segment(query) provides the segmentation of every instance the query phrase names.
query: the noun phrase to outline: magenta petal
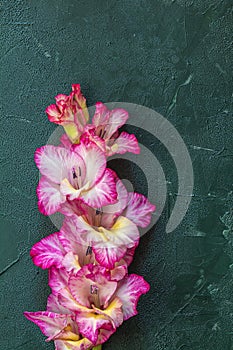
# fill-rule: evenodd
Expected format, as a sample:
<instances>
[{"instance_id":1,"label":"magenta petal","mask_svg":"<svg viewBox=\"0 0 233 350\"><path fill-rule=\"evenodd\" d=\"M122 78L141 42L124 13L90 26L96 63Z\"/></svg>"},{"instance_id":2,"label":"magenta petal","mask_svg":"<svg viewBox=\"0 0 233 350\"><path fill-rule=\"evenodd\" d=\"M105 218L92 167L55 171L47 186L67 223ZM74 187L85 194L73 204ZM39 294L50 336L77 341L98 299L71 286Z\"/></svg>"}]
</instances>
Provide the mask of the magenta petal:
<instances>
[{"instance_id":1,"label":"magenta petal","mask_svg":"<svg viewBox=\"0 0 233 350\"><path fill-rule=\"evenodd\" d=\"M115 177L110 169L106 169L104 174L102 178L93 188L88 191L84 193L82 193L82 199L89 205L95 208L99 208L116 202L117 198L117 193L116 188Z\"/></svg>"},{"instance_id":2,"label":"magenta petal","mask_svg":"<svg viewBox=\"0 0 233 350\"><path fill-rule=\"evenodd\" d=\"M117 282L110 280L110 273L106 269L102 267L97 265L89 264L81 268L76 275L72 275L69 279L69 288L73 297L77 302L86 307L90 307L92 295L91 292L91 286L95 285L98 290L98 295L100 306L103 306L108 303L115 291L117 286Z\"/></svg>"},{"instance_id":3,"label":"magenta petal","mask_svg":"<svg viewBox=\"0 0 233 350\"><path fill-rule=\"evenodd\" d=\"M62 203L64 203L66 199L60 192L59 185L53 183L49 180L46 177L42 176L37 187L38 205L39 210L42 214L47 215L49 215L53 214L59 210Z\"/></svg>"},{"instance_id":4,"label":"magenta petal","mask_svg":"<svg viewBox=\"0 0 233 350\"><path fill-rule=\"evenodd\" d=\"M114 248L113 248L111 243L111 247L102 248L98 248L94 246L93 247L93 252L95 253L95 257L97 261L100 265L105 267L109 269L113 269L115 267L115 263L120 261L124 256L126 254L127 248L128 247L122 246L118 246Z\"/></svg>"},{"instance_id":5,"label":"magenta petal","mask_svg":"<svg viewBox=\"0 0 233 350\"><path fill-rule=\"evenodd\" d=\"M54 295L57 295L60 290L68 286L68 280L69 276L68 273L64 268L58 269L54 267L51 267L49 270L49 281L48 283Z\"/></svg>"},{"instance_id":6,"label":"magenta petal","mask_svg":"<svg viewBox=\"0 0 233 350\"><path fill-rule=\"evenodd\" d=\"M58 238L58 233L54 233L44 238L33 246L30 252L30 254L34 264L44 269L48 268L52 266L56 266L58 268L62 267L62 260L66 252L65 251L60 242Z\"/></svg>"},{"instance_id":7,"label":"magenta petal","mask_svg":"<svg viewBox=\"0 0 233 350\"><path fill-rule=\"evenodd\" d=\"M96 104L96 108L95 113L92 119L92 124L97 127L101 125L106 125L108 122L110 115L109 116L109 111L105 105L101 102L97 102Z\"/></svg>"},{"instance_id":8,"label":"magenta petal","mask_svg":"<svg viewBox=\"0 0 233 350\"><path fill-rule=\"evenodd\" d=\"M123 305L122 306L124 316L124 320L126 320L135 315L138 313L136 308L140 296L148 292L150 288L149 284L144 280L144 278L135 274L132 274L119 283L119 286L115 294L121 300Z\"/></svg>"},{"instance_id":9,"label":"magenta petal","mask_svg":"<svg viewBox=\"0 0 233 350\"><path fill-rule=\"evenodd\" d=\"M83 313L81 313L76 315L76 321L79 327L80 331L81 334L88 339L94 344L96 344L100 333L100 329L104 326L109 324L110 323L108 319L103 318L102 315L95 315Z\"/></svg>"},{"instance_id":10,"label":"magenta petal","mask_svg":"<svg viewBox=\"0 0 233 350\"><path fill-rule=\"evenodd\" d=\"M128 201L128 205L126 209L122 215L123 215L132 221L138 226L143 227L145 227L150 224L152 212L156 211L155 210L155 206L150 203L146 197L140 194L130 192L132 193L129 193Z\"/></svg>"},{"instance_id":11,"label":"magenta petal","mask_svg":"<svg viewBox=\"0 0 233 350\"><path fill-rule=\"evenodd\" d=\"M58 297L53 294L50 294L47 300L47 311L60 314L72 314L72 311L69 310L61 305L58 300Z\"/></svg>"},{"instance_id":12,"label":"magenta petal","mask_svg":"<svg viewBox=\"0 0 233 350\"><path fill-rule=\"evenodd\" d=\"M29 320L36 324L41 330L43 334L50 338L54 337L64 328L68 325L68 316L66 315L62 315L51 312L45 311L41 311L37 312L24 312L25 317Z\"/></svg>"},{"instance_id":13,"label":"magenta petal","mask_svg":"<svg viewBox=\"0 0 233 350\"><path fill-rule=\"evenodd\" d=\"M138 142L134 134L129 134L125 132L122 132L119 137L118 137L110 148L108 152L108 156L112 155L116 153L121 154L123 154L127 152L132 152L130 153L138 154L140 153L140 149L138 143Z\"/></svg>"}]
</instances>

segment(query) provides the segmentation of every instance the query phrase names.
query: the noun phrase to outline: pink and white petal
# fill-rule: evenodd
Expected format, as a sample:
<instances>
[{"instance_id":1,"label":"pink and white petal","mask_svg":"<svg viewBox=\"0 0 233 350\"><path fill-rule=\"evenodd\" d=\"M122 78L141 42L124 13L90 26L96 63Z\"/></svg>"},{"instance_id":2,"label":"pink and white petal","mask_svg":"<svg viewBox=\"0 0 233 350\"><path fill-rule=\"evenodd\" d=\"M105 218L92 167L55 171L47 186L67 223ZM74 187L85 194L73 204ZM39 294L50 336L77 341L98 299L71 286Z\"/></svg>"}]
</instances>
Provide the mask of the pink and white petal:
<instances>
[{"instance_id":1,"label":"pink and white petal","mask_svg":"<svg viewBox=\"0 0 233 350\"><path fill-rule=\"evenodd\" d=\"M55 266L58 268L62 267L62 261L66 252L65 251L58 238L58 233L54 233L44 238L33 246L30 252L30 255L32 259L34 264L44 269L50 268L51 266Z\"/></svg>"},{"instance_id":2,"label":"pink and white petal","mask_svg":"<svg viewBox=\"0 0 233 350\"><path fill-rule=\"evenodd\" d=\"M101 344L105 343L116 330L117 329L113 327L111 323L105 325L104 324L100 330L99 329L99 334L97 344Z\"/></svg>"},{"instance_id":3,"label":"pink and white petal","mask_svg":"<svg viewBox=\"0 0 233 350\"><path fill-rule=\"evenodd\" d=\"M83 207L84 203L80 200L78 199L70 201L67 197L66 202L64 202L60 207L59 212L66 216L73 216L74 214L78 216L81 216L86 214L86 212Z\"/></svg>"},{"instance_id":4,"label":"pink and white petal","mask_svg":"<svg viewBox=\"0 0 233 350\"><path fill-rule=\"evenodd\" d=\"M106 138L110 138L120 127L124 125L129 117L128 113L126 110L119 108L115 109L114 108L111 112L110 110L110 117L107 124L106 129L107 129Z\"/></svg>"},{"instance_id":5,"label":"pink and white petal","mask_svg":"<svg viewBox=\"0 0 233 350\"><path fill-rule=\"evenodd\" d=\"M46 176L49 180L59 185L64 178L69 178L71 169L77 164L85 173L85 165L83 160L77 153L73 152L66 148L57 146L50 145L46 145L36 149L35 155L35 162L40 171L42 175Z\"/></svg>"},{"instance_id":6,"label":"pink and white petal","mask_svg":"<svg viewBox=\"0 0 233 350\"><path fill-rule=\"evenodd\" d=\"M45 311L40 311L38 312L24 312L24 316L29 320L36 324L41 330L43 334L50 338L55 336L64 328L68 325L68 319L69 319L67 315L62 315L51 312Z\"/></svg>"},{"instance_id":7,"label":"pink and white petal","mask_svg":"<svg viewBox=\"0 0 233 350\"><path fill-rule=\"evenodd\" d=\"M68 199L72 201L73 200L78 199L80 195L82 190L80 189L76 189L72 186L67 178L66 178L62 180L60 186L60 190L63 196L68 196Z\"/></svg>"},{"instance_id":8,"label":"pink and white petal","mask_svg":"<svg viewBox=\"0 0 233 350\"><path fill-rule=\"evenodd\" d=\"M66 199L65 196L62 195L60 191L60 186L52 182L44 176L42 176L37 187L38 205L39 210L42 214L46 215L50 215L53 214L59 210L62 203L64 203Z\"/></svg>"},{"instance_id":9,"label":"pink and white petal","mask_svg":"<svg viewBox=\"0 0 233 350\"><path fill-rule=\"evenodd\" d=\"M125 276L127 272L127 265L120 265L122 266L117 266L113 269L111 271L111 280L118 281L122 280Z\"/></svg>"},{"instance_id":10,"label":"pink and white petal","mask_svg":"<svg viewBox=\"0 0 233 350\"><path fill-rule=\"evenodd\" d=\"M120 179L117 179L116 182L117 197L117 201L116 203L105 206L102 208L103 214L102 213L101 223L105 228L109 228L113 225L114 221L115 218L120 215L125 208L128 202L128 193L125 187Z\"/></svg>"},{"instance_id":11,"label":"pink and white petal","mask_svg":"<svg viewBox=\"0 0 233 350\"><path fill-rule=\"evenodd\" d=\"M76 312L84 312L89 313L90 311L90 309L78 303L73 297L67 288L64 288L60 290L57 297L58 297L58 302L65 308L71 311L69 312L71 313Z\"/></svg>"},{"instance_id":12,"label":"pink and white petal","mask_svg":"<svg viewBox=\"0 0 233 350\"><path fill-rule=\"evenodd\" d=\"M123 246L112 247L112 242L108 243L100 243L93 246L93 253L94 251L96 261L102 266L103 266L109 269L113 269L115 267L115 263L121 260L124 255L126 254L127 248L128 247Z\"/></svg>"},{"instance_id":13,"label":"pink and white petal","mask_svg":"<svg viewBox=\"0 0 233 350\"><path fill-rule=\"evenodd\" d=\"M91 289L93 285L97 287L98 295L100 306L106 305L114 293L117 287L117 282L108 280L110 276L104 268L100 266L96 266L91 264L85 266L75 275L71 275L69 279L68 285L72 295L75 300L82 305L86 307L90 307L90 304L94 302L95 295L91 293Z\"/></svg>"},{"instance_id":14,"label":"pink and white petal","mask_svg":"<svg viewBox=\"0 0 233 350\"><path fill-rule=\"evenodd\" d=\"M127 152L132 152L130 153L138 154L140 153L140 149L138 143L138 142L134 134L129 134L125 132L122 132L120 135L110 147L110 144L107 148L107 155L110 156L117 153L119 154L123 154Z\"/></svg>"},{"instance_id":15,"label":"pink and white petal","mask_svg":"<svg viewBox=\"0 0 233 350\"><path fill-rule=\"evenodd\" d=\"M70 250L79 255L83 259L89 246L91 246L94 241L98 242L102 241L102 236L85 221L82 217L73 216L71 217L66 217L62 227L59 234L59 238L64 248L68 251Z\"/></svg>"},{"instance_id":16,"label":"pink and white petal","mask_svg":"<svg viewBox=\"0 0 233 350\"><path fill-rule=\"evenodd\" d=\"M80 331L81 334L88 339L94 344L96 344L99 336L100 329L105 325L111 322L102 315L97 315L93 313L89 313L89 314L85 313L81 313L76 315L76 321L79 327Z\"/></svg>"},{"instance_id":17,"label":"pink and white petal","mask_svg":"<svg viewBox=\"0 0 233 350\"><path fill-rule=\"evenodd\" d=\"M58 269L54 267L51 267L49 270L49 280L48 284L50 287L54 295L57 295L60 290L66 287L67 288L69 275L67 271L63 268Z\"/></svg>"},{"instance_id":18,"label":"pink and white petal","mask_svg":"<svg viewBox=\"0 0 233 350\"><path fill-rule=\"evenodd\" d=\"M132 221L138 226L143 227L145 227L150 224L152 212L154 212L156 207L148 201L148 199L144 196L140 194L131 192L129 194L128 200L128 204L123 214L121 215L123 215Z\"/></svg>"},{"instance_id":19,"label":"pink and white petal","mask_svg":"<svg viewBox=\"0 0 233 350\"><path fill-rule=\"evenodd\" d=\"M126 253L122 259L123 259L123 260L127 265L128 266L130 265L133 260L134 255L137 245L138 247L139 240L135 245L134 247L130 248L127 249Z\"/></svg>"},{"instance_id":20,"label":"pink and white petal","mask_svg":"<svg viewBox=\"0 0 233 350\"><path fill-rule=\"evenodd\" d=\"M125 246L126 248L130 248L134 246L139 240L139 232L137 226L131 221L127 218L123 216L119 216L114 224L111 229L108 230L103 227L99 227L99 231L104 234L105 238L106 236L110 244L111 243L113 248L117 247L118 246Z\"/></svg>"},{"instance_id":21,"label":"pink and white petal","mask_svg":"<svg viewBox=\"0 0 233 350\"><path fill-rule=\"evenodd\" d=\"M80 155L85 162L85 167L86 165L85 172L85 178L83 181L84 184L89 183L89 187L91 187L95 185L102 177L104 173L106 166L106 160L105 153L102 151L100 149L96 144L88 139L89 138L83 137L78 145L74 145L73 150L79 155Z\"/></svg>"},{"instance_id":22,"label":"pink and white petal","mask_svg":"<svg viewBox=\"0 0 233 350\"><path fill-rule=\"evenodd\" d=\"M135 274L132 274L119 283L119 286L115 294L121 301L122 303L122 308L124 317L124 321L135 315L138 313L136 308L140 297L142 294L146 294L149 290L150 288L149 284L145 281L143 277Z\"/></svg>"},{"instance_id":23,"label":"pink and white petal","mask_svg":"<svg viewBox=\"0 0 233 350\"><path fill-rule=\"evenodd\" d=\"M47 311L59 314L64 314L71 315L73 311L69 310L61 305L58 300L58 297L53 294L50 294L47 300Z\"/></svg>"},{"instance_id":24,"label":"pink and white petal","mask_svg":"<svg viewBox=\"0 0 233 350\"><path fill-rule=\"evenodd\" d=\"M58 108L55 104L51 104L53 105L48 106L45 111L47 115L50 122L53 122L57 124L61 124L60 119L60 117L61 113Z\"/></svg>"},{"instance_id":25,"label":"pink and white petal","mask_svg":"<svg viewBox=\"0 0 233 350\"><path fill-rule=\"evenodd\" d=\"M77 273L81 267L79 263L79 259L78 255L75 254L71 251L64 256L64 257L62 261L62 264L68 272Z\"/></svg>"},{"instance_id":26,"label":"pink and white petal","mask_svg":"<svg viewBox=\"0 0 233 350\"><path fill-rule=\"evenodd\" d=\"M112 301L108 306L107 308L102 310L93 306L93 308L97 314L100 314L104 316L110 320L114 328L116 328L120 326L123 322L123 321L122 303L120 299L116 297Z\"/></svg>"},{"instance_id":27,"label":"pink and white petal","mask_svg":"<svg viewBox=\"0 0 233 350\"><path fill-rule=\"evenodd\" d=\"M108 122L110 115L108 108L101 102L97 102L95 106L96 107L94 116L93 116L92 120L92 124L97 127L101 125L106 125Z\"/></svg>"},{"instance_id":28,"label":"pink and white petal","mask_svg":"<svg viewBox=\"0 0 233 350\"><path fill-rule=\"evenodd\" d=\"M106 169L102 178L95 186L88 191L84 192L82 192L81 197L85 203L92 207L99 208L103 206L104 206L115 203L117 199L116 183L115 182L114 176L111 170L110 169Z\"/></svg>"}]
</instances>

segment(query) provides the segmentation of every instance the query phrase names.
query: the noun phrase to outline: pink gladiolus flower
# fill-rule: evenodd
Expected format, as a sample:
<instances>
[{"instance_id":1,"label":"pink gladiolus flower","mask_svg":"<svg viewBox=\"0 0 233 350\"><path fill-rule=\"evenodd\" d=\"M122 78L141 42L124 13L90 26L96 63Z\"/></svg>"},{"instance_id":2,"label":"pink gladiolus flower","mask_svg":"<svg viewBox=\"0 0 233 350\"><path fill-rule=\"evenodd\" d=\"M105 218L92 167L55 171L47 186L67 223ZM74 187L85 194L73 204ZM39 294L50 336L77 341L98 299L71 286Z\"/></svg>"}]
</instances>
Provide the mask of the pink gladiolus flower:
<instances>
[{"instance_id":1,"label":"pink gladiolus flower","mask_svg":"<svg viewBox=\"0 0 233 350\"><path fill-rule=\"evenodd\" d=\"M127 276L119 282L113 280L110 271L100 266L90 264L81 268L78 273L69 275L63 271L53 268L50 273L49 285L59 304L64 308L72 311L80 332L84 338L86 338L94 344L97 344L102 329L108 328L110 333L109 336L121 325L123 321L137 314L136 308L139 297L149 291L149 284L140 276L132 274Z\"/></svg>"},{"instance_id":2,"label":"pink gladiolus flower","mask_svg":"<svg viewBox=\"0 0 233 350\"><path fill-rule=\"evenodd\" d=\"M99 264L108 268L113 268L117 262L124 258L129 249L135 249L139 241L139 232L136 225L145 227L150 223L151 215L155 208L144 196L137 193L128 193L120 180L116 179L117 196L118 201L114 204L95 209L85 205L81 205L79 201L73 202L71 206L67 203L61 207L61 211L66 215L63 226L60 233L64 238L72 236L72 240L79 244L87 244L92 247L96 259Z\"/></svg>"},{"instance_id":3,"label":"pink gladiolus flower","mask_svg":"<svg viewBox=\"0 0 233 350\"><path fill-rule=\"evenodd\" d=\"M107 156L110 156L116 153L122 154L126 152L131 152L136 154L140 154L140 149L135 135L124 132L119 133L118 129L125 124L129 116L127 111L123 109L119 108L111 110L108 110L106 106L101 102L96 102L96 110L92 120L92 124L87 125L85 129L89 135L89 136L101 149L105 151Z\"/></svg>"},{"instance_id":4,"label":"pink gladiolus flower","mask_svg":"<svg viewBox=\"0 0 233 350\"><path fill-rule=\"evenodd\" d=\"M55 97L56 101L56 104L51 105L46 108L46 112L50 121L63 126L68 136L72 143L76 143L79 142L79 139L84 130L89 118L88 110L86 106L86 100L81 93L81 89L79 84L72 84L72 91L69 96L62 94L60 94Z\"/></svg>"},{"instance_id":5,"label":"pink gladiolus flower","mask_svg":"<svg viewBox=\"0 0 233 350\"><path fill-rule=\"evenodd\" d=\"M42 175L37 189L39 210L46 215L51 215L60 209L62 203L64 203L69 199L71 201L78 198L93 207L99 207L116 201L117 196L114 176L111 170L106 168L106 159L104 153L92 142L82 142L76 146L74 150L48 145L38 148L35 154L35 162Z\"/></svg>"}]
</instances>

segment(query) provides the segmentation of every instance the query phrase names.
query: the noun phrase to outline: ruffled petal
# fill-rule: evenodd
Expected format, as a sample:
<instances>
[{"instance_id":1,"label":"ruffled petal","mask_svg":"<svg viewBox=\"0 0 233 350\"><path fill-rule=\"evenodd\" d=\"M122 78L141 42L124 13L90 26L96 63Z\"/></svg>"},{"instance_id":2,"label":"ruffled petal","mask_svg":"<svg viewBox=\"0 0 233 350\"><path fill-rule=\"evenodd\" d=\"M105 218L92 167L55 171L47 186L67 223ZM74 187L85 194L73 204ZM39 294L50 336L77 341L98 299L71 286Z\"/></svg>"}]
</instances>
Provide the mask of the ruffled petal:
<instances>
[{"instance_id":1,"label":"ruffled petal","mask_svg":"<svg viewBox=\"0 0 233 350\"><path fill-rule=\"evenodd\" d=\"M62 261L65 254L66 253L58 238L58 233L54 233L44 238L33 246L30 252L30 255L32 259L34 264L42 268L42 269L46 269L52 266L56 266L58 268L62 267Z\"/></svg>"},{"instance_id":2,"label":"ruffled petal","mask_svg":"<svg viewBox=\"0 0 233 350\"><path fill-rule=\"evenodd\" d=\"M110 322L105 316L96 314L92 313L80 313L76 315L76 321L79 327L80 331L81 334L88 339L94 344L96 344L98 340L99 334L102 327L110 323Z\"/></svg>"},{"instance_id":3,"label":"ruffled petal","mask_svg":"<svg viewBox=\"0 0 233 350\"><path fill-rule=\"evenodd\" d=\"M46 176L49 180L59 185L63 179L70 177L70 171L73 166L77 165L82 168L82 173L86 172L85 171L85 165L83 160L77 153L69 151L69 150L63 147L56 146L50 145L46 145L37 149L35 153L35 162L40 171L42 175Z\"/></svg>"},{"instance_id":4,"label":"ruffled petal","mask_svg":"<svg viewBox=\"0 0 233 350\"><path fill-rule=\"evenodd\" d=\"M101 220L101 225L105 227L106 228L111 228L114 223L115 218L120 215L125 208L128 202L128 193L126 189L121 180L117 179L116 180L117 201L117 202L113 204L105 206L102 209L103 212Z\"/></svg>"},{"instance_id":5,"label":"ruffled petal","mask_svg":"<svg viewBox=\"0 0 233 350\"><path fill-rule=\"evenodd\" d=\"M90 264L85 266L75 275L70 276L68 284L72 295L78 303L86 307L90 307L92 303L95 303L97 297L98 299L98 303L102 306L106 305L114 293L117 287L117 282L109 280L110 276L106 269L100 266ZM95 288L96 292L92 293L92 287Z\"/></svg>"},{"instance_id":6,"label":"ruffled petal","mask_svg":"<svg viewBox=\"0 0 233 350\"><path fill-rule=\"evenodd\" d=\"M131 192L130 194L129 192L128 203L126 209L122 215L123 215L132 221L138 226L143 227L145 227L150 224L152 212L154 212L156 207L150 203L146 197L140 194Z\"/></svg>"},{"instance_id":7,"label":"ruffled petal","mask_svg":"<svg viewBox=\"0 0 233 350\"><path fill-rule=\"evenodd\" d=\"M29 320L36 324L41 330L43 334L50 338L54 337L61 332L62 328L63 329L68 325L69 317L68 315L64 315L58 314L52 312L44 311L40 311L38 312L24 312L25 317Z\"/></svg>"},{"instance_id":8,"label":"ruffled petal","mask_svg":"<svg viewBox=\"0 0 233 350\"><path fill-rule=\"evenodd\" d=\"M114 224L111 229L108 230L103 227L99 227L99 231L107 237L108 242L111 242L113 248L114 248L118 246L125 246L126 248L130 248L132 247L138 242L139 238L139 232L136 225L131 221L125 217L121 216L119 216Z\"/></svg>"},{"instance_id":9,"label":"ruffled petal","mask_svg":"<svg viewBox=\"0 0 233 350\"><path fill-rule=\"evenodd\" d=\"M108 108L101 102L97 102L95 108L95 113L92 119L92 124L97 127L101 125L103 125L107 124L110 116Z\"/></svg>"},{"instance_id":10,"label":"ruffled petal","mask_svg":"<svg viewBox=\"0 0 233 350\"><path fill-rule=\"evenodd\" d=\"M49 281L48 283L54 295L57 295L60 290L68 286L68 280L69 276L68 273L65 268L58 269L54 267L51 267L49 270Z\"/></svg>"},{"instance_id":11,"label":"ruffled petal","mask_svg":"<svg viewBox=\"0 0 233 350\"><path fill-rule=\"evenodd\" d=\"M110 138L120 127L124 125L129 117L128 113L126 110L119 108L118 108L110 111L110 117L108 121L107 127L106 138Z\"/></svg>"},{"instance_id":12,"label":"ruffled petal","mask_svg":"<svg viewBox=\"0 0 233 350\"><path fill-rule=\"evenodd\" d=\"M115 263L120 261L125 255L127 250L127 247L123 246L118 246L115 248L112 247L112 242L108 243L103 242L99 244L95 246L93 246L93 251L95 254L95 258L96 260L100 265L105 267L109 269L113 269L115 267ZM107 246L105 247L98 248L99 245L102 246Z\"/></svg>"},{"instance_id":13,"label":"ruffled petal","mask_svg":"<svg viewBox=\"0 0 233 350\"><path fill-rule=\"evenodd\" d=\"M72 311L64 307L59 303L58 298L58 297L53 294L50 294L47 300L47 311L59 314L68 314L68 315L72 314Z\"/></svg>"},{"instance_id":14,"label":"ruffled petal","mask_svg":"<svg viewBox=\"0 0 233 350\"><path fill-rule=\"evenodd\" d=\"M149 284L145 281L143 277L133 274L131 274L121 282L120 283L118 288L115 294L121 301L122 303L122 307L124 318L124 320L126 320L133 316L134 316L138 313L136 308L140 296L148 292L150 288Z\"/></svg>"},{"instance_id":15,"label":"ruffled petal","mask_svg":"<svg viewBox=\"0 0 233 350\"><path fill-rule=\"evenodd\" d=\"M55 104L51 104L53 105L48 106L45 111L48 117L49 121L57 124L61 124L60 117L61 114L58 108Z\"/></svg>"},{"instance_id":16,"label":"ruffled petal","mask_svg":"<svg viewBox=\"0 0 233 350\"><path fill-rule=\"evenodd\" d=\"M122 302L119 298L118 298L114 298L107 308L103 310L100 309L93 306L93 308L97 314L99 314L103 315L111 321L114 328L119 327L123 322Z\"/></svg>"},{"instance_id":17,"label":"ruffled petal","mask_svg":"<svg viewBox=\"0 0 233 350\"><path fill-rule=\"evenodd\" d=\"M46 215L50 215L53 214L59 210L62 203L64 203L66 199L65 196L62 195L60 191L60 186L54 183L49 180L44 176L42 176L37 187L38 205L39 210L42 214Z\"/></svg>"},{"instance_id":18,"label":"ruffled petal","mask_svg":"<svg viewBox=\"0 0 233 350\"><path fill-rule=\"evenodd\" d=\"M86 202L89 206L96 208L99 208L103 206L105 206L112 203L115 203L117 199L117 194L116 187L115 178L112 171L110 169L106 169L102 178L93 188L88 191L84 192L82 192L81 197L85 203Z\"/></svg>"},{"instance_id":19,"label":"ruffled petal","mask_svg":"<svg viewBox=\"0 0 233 350\"><path fill-rule=\"evenodd\" d=\"M110 156L117 153L119 154L123 154L127 152L130 152L135 154L139 154L140 152L140 150L137 139L134 134L129 134L125 132L122 132L118 138L116 138L116 139L112 145L109 144L109 147L107 144L107 155Z\"/></svg>"},{"instance_id":20,"label":"ruffled petal","mask_svg":"<svg viewBox=\"0 0 233 350\"><path fill-rule=\"evenodd\" d=\"M78 145L74 145L73 150L79 155L80 155L85 162L86 167L85 172L85 178L83 182L84 184L88 183L90 188L96 184L102 177L104 173L106 166L106 158L104 152L101 151L98 146L94 143L85 138L86 139L81 138L80 142Z\"/></svg>"}]
</instances>

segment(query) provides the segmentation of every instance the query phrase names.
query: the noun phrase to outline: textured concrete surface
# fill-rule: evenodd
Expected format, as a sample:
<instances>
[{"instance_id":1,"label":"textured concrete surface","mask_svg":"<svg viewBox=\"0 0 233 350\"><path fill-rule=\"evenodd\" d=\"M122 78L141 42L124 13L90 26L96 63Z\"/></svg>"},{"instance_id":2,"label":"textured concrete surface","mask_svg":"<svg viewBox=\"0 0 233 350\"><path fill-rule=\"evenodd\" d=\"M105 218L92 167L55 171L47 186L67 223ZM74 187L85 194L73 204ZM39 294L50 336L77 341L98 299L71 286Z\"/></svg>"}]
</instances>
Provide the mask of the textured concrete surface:
<instances>
[{"instance_id":1,"label":"textured concrete surface","mask_svg":"<svg viewBox=\"0 0 233 350\"><path fill-rule=\"evenodd\" d=\"M0 4L0 21L1 39L0 54L1 178L1 200L0 271L1 309L0 350L32 350L53 349L53 343L46 343L38 328L23 317L23 310L44 310L49 289L47 285L47 273L33 266L29 256L30 247L37 241L55 230L50 220L38 213L35 190L38 179L38 172L33 161L34 148L45 144L55 126L49 123L43 111L57 93L69 93L71 83L81 83L90 106L99 99L105 102L120 101L136 103L150 107L161 113L172 122L182 136L190 152L195 174L195 184L191 206L181 225L172 234L166 234L164 229L177 194L177 177L174 165L166 149L147 134L137 133L139 140L154 152L162 165L169 185L166 207L156 227L143 237L130 270L143 275L151 285L151 291L140 300L139 315L124 324L103 348L107 350L213 350L232 350L233 302L232 292L233 240L232 207L233 203L232 184L232 116L231 112L232 64L232 14L231 1L209 0L159 0L94 1L88 0L10 1L2 0ZM142 172L136 170L130 173L136 190L146 193L147 189Z\"/></svg>"}]
</instances>

